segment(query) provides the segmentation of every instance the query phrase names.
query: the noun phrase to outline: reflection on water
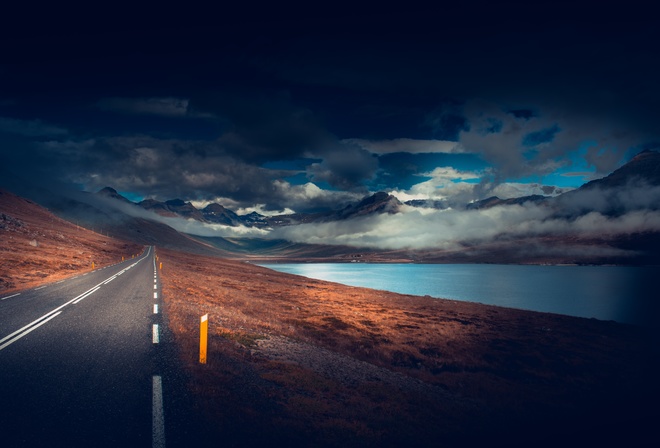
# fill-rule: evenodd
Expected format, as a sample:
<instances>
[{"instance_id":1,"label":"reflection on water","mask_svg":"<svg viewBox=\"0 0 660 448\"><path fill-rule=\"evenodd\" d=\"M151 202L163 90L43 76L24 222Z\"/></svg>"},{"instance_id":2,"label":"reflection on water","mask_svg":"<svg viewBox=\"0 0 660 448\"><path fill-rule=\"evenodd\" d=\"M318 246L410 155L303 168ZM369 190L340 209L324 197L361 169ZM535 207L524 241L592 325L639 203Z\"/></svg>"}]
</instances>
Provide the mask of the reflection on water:
<instances>
[{"instance_id":1,"label":"reflection on water","mask_svg":"<svg viewBox=\"0 0 660 448\"><path fill-rule=\"evenodd\" d=\"M538 311L648 325L654 320L658 309L652 287L660 272L660 267L568 266L493 265L487 264L381 264L359 263L291 263L287 264L263 264L263 266L280 271L328 281L407 294L421 295Z\"/></svg>"}]
</instances>

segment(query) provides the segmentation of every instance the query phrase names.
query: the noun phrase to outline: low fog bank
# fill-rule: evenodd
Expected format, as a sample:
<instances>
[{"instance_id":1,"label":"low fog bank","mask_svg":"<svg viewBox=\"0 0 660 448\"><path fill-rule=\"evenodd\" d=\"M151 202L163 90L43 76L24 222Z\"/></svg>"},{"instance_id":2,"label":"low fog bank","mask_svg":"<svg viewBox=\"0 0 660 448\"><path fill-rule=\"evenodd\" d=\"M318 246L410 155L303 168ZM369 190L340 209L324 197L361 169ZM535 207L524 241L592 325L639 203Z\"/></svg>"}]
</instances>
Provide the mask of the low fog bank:
<instances>
[{"instance_id":1,"label":"low fog bank","mask_svg":"<svg viewBox=\"0 0 660 448\"><path fill-rule=\"evenodd\" d=\"M553 217L553 210L543 206L526 204L499 206L484 210L447 210L422 213L414 210L394 215L380 215L326 223L300 225L274 229L268 237L313 244L338 244L381 249L457 249L464 243L485 243L497 240L547 236L577 236L585 238L660 231L660 212L642 210L629 212L613 218L595 211L573 218Z\"/></svg>"},{"instance_id":2,"label":"low fog bank","mask_svg":"<svg viewBox=\"0 0 660 448\"><path fill-rule=\"evenodd\" d=\"M205 223L191 219L187 219L180 217L165 217L137 205L112 198L95 195L89 195L87 201L105 210L111 209L119 212L117 216L129 217L146 219L167 225L180 232L196 236L211 237L244 238L264 237L269 233L265 230L243 226L228 226L219 224Z\"/></svg>"},{"instance_id":3,"label":"low fog bank","mask_svg":"<svg viewBox=\"0 0 660 448\"><path fill-rule=\"evenodd\" d=\"M446 209L442 210L422 209L405 206L397 214L375 214L338 221L300 224L268 229L214 224L176 217L164 217L135 205L110 198L92 196L88 199L117 210L129 216L147 219L165 224L183 233L205 237L246 238L265 238L308 244L343 245L361 248L388 250L457 250L467 246L486 246L490 244L514 244L518 241L524 241L517 251L551 255L555 253L610 257L635 255L635 251L585 245L577 242L570 248L571 239L588 240L606 240L633 234L660 232L660 187L634 183L618 189L593 188L574 191L544 202L528 202L518 205L501 205L484 209ZM560 246L543 243L546 238L558 238L567 243Z\"/></svg>"},{"instance_id":4,"label":"low fog bank","mask_svg":"<svg viewBox=\"0 0 660 448\"><path fill-rule=\"evenodd\" d=\"M407 207L402 212L392 215L383 214L356 218L351 220L299 225L274 229L269 236L301 243L320 244L337 244L380 249L436 249L453 250L468 245L481 245L498 242L547 237L590 239L610 239L615 237L650 232L660 232L660 187L652 187L645 185L631 185L623 189L593 189L573 192L543 203L528 202L518 205L501 205L486 209L470 210L463 209L423 210ZM615 248L610 255L626 255Z\"/></svg>"}]
</instances>

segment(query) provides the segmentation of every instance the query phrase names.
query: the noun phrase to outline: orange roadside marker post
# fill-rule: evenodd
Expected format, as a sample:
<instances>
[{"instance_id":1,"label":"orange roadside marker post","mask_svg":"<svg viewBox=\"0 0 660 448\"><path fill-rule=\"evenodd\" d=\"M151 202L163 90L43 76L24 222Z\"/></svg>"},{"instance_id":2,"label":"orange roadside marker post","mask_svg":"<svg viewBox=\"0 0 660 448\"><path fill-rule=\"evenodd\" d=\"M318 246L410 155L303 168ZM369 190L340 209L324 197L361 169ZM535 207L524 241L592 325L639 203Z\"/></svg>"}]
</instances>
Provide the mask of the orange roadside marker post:
<instances>
[{"instance_id":1,"label":"orange roadside marker post","mask_svg":"<svg viewBox=\"0 0 660 448\"><path fill-rule=\"evenodd\" d=\"M200 327L200 349L199 362L202 364L206 364L207 360L207 349L208 327L208 314L204 314L206 315L201 316Z\"/></svg>"}]
</instances>

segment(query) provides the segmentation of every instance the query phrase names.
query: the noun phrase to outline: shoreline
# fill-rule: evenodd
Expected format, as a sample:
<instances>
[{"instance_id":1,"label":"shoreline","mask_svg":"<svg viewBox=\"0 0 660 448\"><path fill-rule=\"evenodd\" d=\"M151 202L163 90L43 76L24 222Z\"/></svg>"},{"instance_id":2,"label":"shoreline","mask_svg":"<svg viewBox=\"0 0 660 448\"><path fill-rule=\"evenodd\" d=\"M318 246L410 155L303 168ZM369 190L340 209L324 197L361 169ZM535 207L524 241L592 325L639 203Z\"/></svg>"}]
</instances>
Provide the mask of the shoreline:
<instances>
[{"instance_id":1,"label":"shoreline","mask_svg":"<svg viewBox=\"0 0 660 448\"><path fill-rule=\"evenodd\" d=\"M437 270L420 269L408 267L411 263L389 263L395 270L379 268L385 263L360 263L361 268L355 263L259 263L248 261L247 263L280 272L355 287L371 288L376 290L427 297L434 299L447 299L484 305L547 313L634 325L646 325L646 315L658 311L650 292L657 267L603 266L567 266L492 264L424 264L419 266L438 266ZM483 275L493 283L494 276L505 278L520 285L512 289L500 291L474 287L473 283L480 280ZM581 268L589 269L585 273L589 278L612 281L617 290L611 288L599 295L584 290L587 286L582 279ZM539 277L533 287L522 278L532 266L540 268L579 268L568 271L528 271L538 273ZM553 296L558 294L564 299L557 301L543 292L534 301L527 298L547 289L566 281L572 285L569 291L556 290ZM457 284L448 289L434 279L431 274L451 277L458 276ZM306 267L313 264L332 265L318 271ZM405 274L399 273L398 266L403 267ZM548 277L553 279L552 284L548 286ZM635 295L629 296L630 291L636 289ZM601 269L616 269L612 271L601 271ZM583 293L573 292L576 288ZM352 267L338 267L348 264Z\"/></svg>"}]
</instances>

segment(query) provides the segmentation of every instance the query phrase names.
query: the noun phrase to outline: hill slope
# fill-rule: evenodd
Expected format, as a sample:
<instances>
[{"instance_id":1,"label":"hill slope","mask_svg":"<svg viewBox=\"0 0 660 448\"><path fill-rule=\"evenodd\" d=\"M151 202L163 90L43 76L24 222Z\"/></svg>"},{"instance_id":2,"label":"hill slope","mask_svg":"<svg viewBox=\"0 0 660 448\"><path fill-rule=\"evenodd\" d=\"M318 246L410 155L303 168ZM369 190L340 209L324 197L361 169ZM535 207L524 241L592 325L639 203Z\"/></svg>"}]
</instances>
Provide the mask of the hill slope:
<instances>
[{"instance_id":1,"label":"hill slope","mask_svg":"<svg viewBox=\"0 0 660 448\"><path fill-rule=\"evenodd\" d=\"M27 288L82 272L92 270L92 262L97 267L111 264L121 261L122 256L129 257L142 251L142 246L102 235L83 228L57 217L46 209L28 200L15 195L4 190L0 190L0 294L15 289Z\"/></svg>"}]
</instances>

